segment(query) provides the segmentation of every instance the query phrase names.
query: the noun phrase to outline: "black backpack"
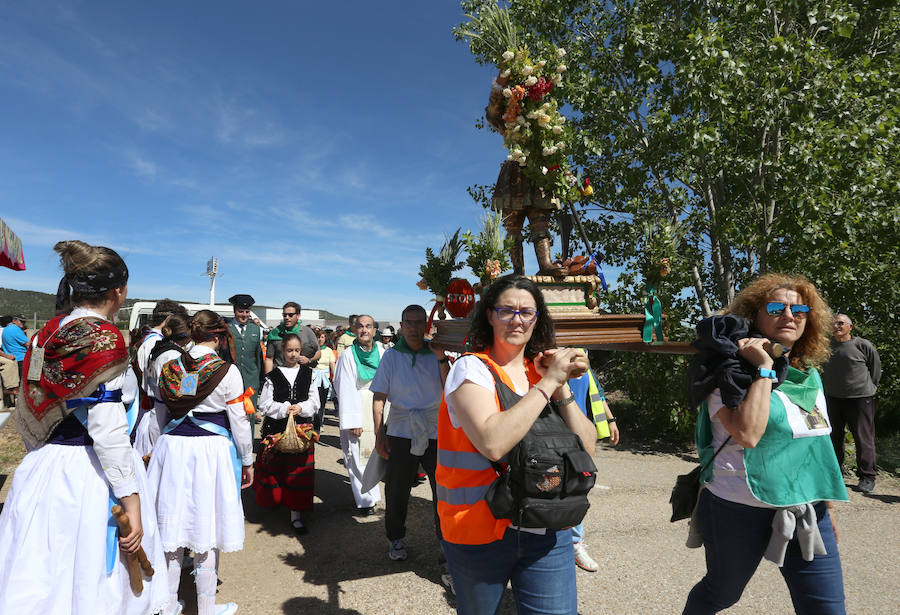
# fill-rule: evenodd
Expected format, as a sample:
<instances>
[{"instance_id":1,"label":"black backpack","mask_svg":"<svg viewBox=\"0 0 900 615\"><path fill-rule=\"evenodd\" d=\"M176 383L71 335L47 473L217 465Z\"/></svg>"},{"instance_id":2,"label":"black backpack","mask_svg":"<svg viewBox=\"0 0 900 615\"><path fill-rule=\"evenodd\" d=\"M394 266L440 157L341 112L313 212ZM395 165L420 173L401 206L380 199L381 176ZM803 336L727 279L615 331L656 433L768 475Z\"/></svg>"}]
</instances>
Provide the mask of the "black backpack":
<instances>
[{"instance_id":1,"label":"black backpack","mask_svg":"<svg viewBox=\"0 0 900 615\"><path fill-rule=\"evenodd\" d=\"M575 526L582 521L590 505L587 495L594 486L597 469L590 454L585 450L580 438L570 430L552 404L548 404L523 438L506 455L506 470L497 462L491 464L499 476L490 486L485 498L494 518L511 520L513 524L523 528L543 528L558 530ZM522 398L503 383L493 368L486 363L494 378L503 411L516 404Z\"/></svg>"}]
</instances>

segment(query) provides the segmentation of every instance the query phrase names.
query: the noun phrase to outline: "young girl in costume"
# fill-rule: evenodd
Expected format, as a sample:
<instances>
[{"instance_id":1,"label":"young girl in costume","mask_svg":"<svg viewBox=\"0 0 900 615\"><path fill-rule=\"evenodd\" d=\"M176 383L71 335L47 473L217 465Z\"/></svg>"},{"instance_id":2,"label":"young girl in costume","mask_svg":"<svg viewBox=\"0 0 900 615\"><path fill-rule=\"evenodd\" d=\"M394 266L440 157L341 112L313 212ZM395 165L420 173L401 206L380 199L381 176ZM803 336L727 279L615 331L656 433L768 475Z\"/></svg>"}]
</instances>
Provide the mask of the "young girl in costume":
<instances>
[{"instance_id":1,"label":"young girl in costume","mask_svg":"<svg viewBox=\"0 0 900 615\"><path fill-rule=\"evenodd\" d=\"M110 321L127 297L128 269L120 257L110 248L91 246L77 240L55 244L65 272L57 297L57 310L69 309L51 320L30 341L24 363L24 376L16 410L16 426L29 451L17 470L0 519L0 613L63 613L75 615L117 614L150 615L165 608L168 598L164 574L142 575L143 589L137 596L131 589L123 550L133 554L142 547L155 571L164 570L164 561L152 500L146 499L147 480L144 468L128 437L126 413L121 398L128 358L125 341L117 328ZM116 539L115 520L109 528L111 506L121 504L130 523L131 533Z\"/></svg>"},{"instance_id":2,"label":"young girl in costume","mask_svg":"<svg viewBox=\"0 0 900 615\"><path fill-rule=\"evenodd\" d=\"M154 446L148 469L150 480L156 490L156 507L166 560L171 602L166 615L180 614L183 605L176 601L185 548L193 550L198 615L229 615L237 611L237 604L215 605L219 553L243 549L244 521L240 490L250 485L253 479L251 430L241 399L243 383L238 367L222 358L230 356L230 335L223 319L211 310L201 310L191 320L191 338L195 344L189 352L182 351L179 357L163 365L158 382L161 398L166 404L167 422Z\"/></svg>"},{"instance_id":3,"label":"young girl in costume","mask_svg":"<svg viewBox=\"0 0 900 615\"><path fill-rule=\"evenodd\" d=\"M165 404L161 399L159 388L159 377L163 367L166 363L179 357L185 349L189 349L192 344L190 318L180 314L172 314L164 323L161 330L163 337L151 350L148 358L145 376L150 396L155 400L153 424L149 428L148 437L151 449L162 433L168 421L168 415Z\"/></svg>"},{"instance_id":4,"label":"young girl in costume","mask_svg":"<svg viewBox=\"0 0 900 615\"><path fill-rule=\"evenodd\" d=\"M259 407L264 419L261 433L263 441L256 463L256 478L254 484L258 506L269 507L283 504L290 509L292 526L297 534L305 534L307 530L301 518L301 512L313 510L314 480L314 446L310 446L307 451L298 453L281 453L274 448L278 436L286 430L288 414L294 415L297 424L307 423L316 415L320 401L317 386L309 366L298 364L301 353L301 340L296 334L286 334L283 339L283 353L284 365L277 367L267 375L261 392Z\"/></svg>"}]
</instances>

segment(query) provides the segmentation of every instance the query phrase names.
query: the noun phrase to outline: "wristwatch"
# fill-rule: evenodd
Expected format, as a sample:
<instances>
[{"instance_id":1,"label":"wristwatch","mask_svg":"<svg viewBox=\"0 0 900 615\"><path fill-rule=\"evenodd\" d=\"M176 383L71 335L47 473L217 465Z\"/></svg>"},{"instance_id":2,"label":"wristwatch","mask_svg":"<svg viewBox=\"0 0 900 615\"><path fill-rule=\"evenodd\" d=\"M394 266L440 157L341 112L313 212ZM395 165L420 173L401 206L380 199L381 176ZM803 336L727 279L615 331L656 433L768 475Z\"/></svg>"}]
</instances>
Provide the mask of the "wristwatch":
<instances>
[{"instance_id":1,"label":"wristwatch","mask_svg":"<svg viewBox=\"0 0 900 615\"><path fill-rule=\"evenodd\" d=\"M759 368L758 369L758 377L763 378L768 378L774 381L778 380L777 379L777 375L775 371L771 369Z\"/></svg>"}]
</instances>

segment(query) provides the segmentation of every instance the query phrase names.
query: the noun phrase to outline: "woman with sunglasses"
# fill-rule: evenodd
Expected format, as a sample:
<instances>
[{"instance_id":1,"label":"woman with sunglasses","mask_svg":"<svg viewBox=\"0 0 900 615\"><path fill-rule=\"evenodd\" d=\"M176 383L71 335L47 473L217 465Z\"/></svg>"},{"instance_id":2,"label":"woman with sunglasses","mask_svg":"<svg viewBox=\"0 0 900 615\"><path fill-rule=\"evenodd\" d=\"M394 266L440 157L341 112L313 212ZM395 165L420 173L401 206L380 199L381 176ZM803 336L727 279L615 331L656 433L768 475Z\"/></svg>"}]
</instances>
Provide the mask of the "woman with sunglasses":
<instances>
[{"instance_id":1,"label":"woman with sunglasses","mask_svg":"<svg viewBox=\"0 0 900 615\"><path fill-rule=\"evenodd\" d=\"M579 436L586 451L592 454L597 434L591 421L581 412L566 382L586 372L587 359L581 351L556 348L554 328L541 293L532 280L516 275L496 279L478 306L468 336L468 344L476 353L462 356L453 366L447 378L438 423L437 505L443 538L443 547L450 569L460 614L496 614L506 585L511 581L519 615L538 613L576 614L577 608L574 557L570 531L511 527L511 520L494 518L485 499L487 488L496 477L491 462L500 461L522 439L545 408L552 405L572 432ZM492 372L521 399L503 411Z\"/></svg>"},{"instance_id":2,"label":"woman with sunglasses","mask_svg":"<svg viewBox=\"0 0 900 615\"><path fill-rule=\"evenodd\" d=\"M698 450L703 464L713 462L701 477L702 488L691 531L698 527L706 551L707 573L691 590L683 613L691 615L715 613L735 604L764 556L778 565L787 584L796 613L823 615L845 614L841 561L837 547L837 535L830 514L832 501L847 501L847 492L829 439L830 430L818 367L828 356L832 314L812 283L802 276L765 274L748 285L724 312L749 320L752 336L738 340L738 354L753 370L755 376L743 400L735 408L724 405L719 388L713 391L702 405L696 432ZM769 351L772 341L788 348L788 366L777 375Z\"/></svg>"}]
</instances>

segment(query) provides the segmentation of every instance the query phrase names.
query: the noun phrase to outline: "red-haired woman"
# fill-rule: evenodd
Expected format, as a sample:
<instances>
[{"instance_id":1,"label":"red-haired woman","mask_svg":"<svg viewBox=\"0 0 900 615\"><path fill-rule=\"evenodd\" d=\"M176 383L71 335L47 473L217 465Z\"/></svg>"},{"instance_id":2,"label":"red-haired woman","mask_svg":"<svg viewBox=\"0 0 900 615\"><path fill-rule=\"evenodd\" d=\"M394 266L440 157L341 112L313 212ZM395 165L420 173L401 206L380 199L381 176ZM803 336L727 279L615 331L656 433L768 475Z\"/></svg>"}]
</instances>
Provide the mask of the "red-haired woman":
<instances>
[{"instance_id":1,"label":"red-haired woman","mask_svg":"<svg viewBox=\"0 0 900 615\"><path fill-rule=\"evenodd\" d=\"M828 615L845 614L841 563L829 508L831 501L846 501L848 497L829 436L830 430L818 367L828 356L832 314L812 283L800 276L765 274L748 285L725 311L726 318L740 317L747 322L747 336L736 339L737 359L747 367L721 380L702 403L697 428L697 446L702 462L711 464L701 477L703 487L694 516L706 550L707 574L692 588L683 612L689 615L715 613L736 603L763 557L777 563L789 589L796 613ZM767 348L772 341L789 348L788 361L775 362ZM742 377L749 387L738 391Z\"/></svg>"}]
</instances>

